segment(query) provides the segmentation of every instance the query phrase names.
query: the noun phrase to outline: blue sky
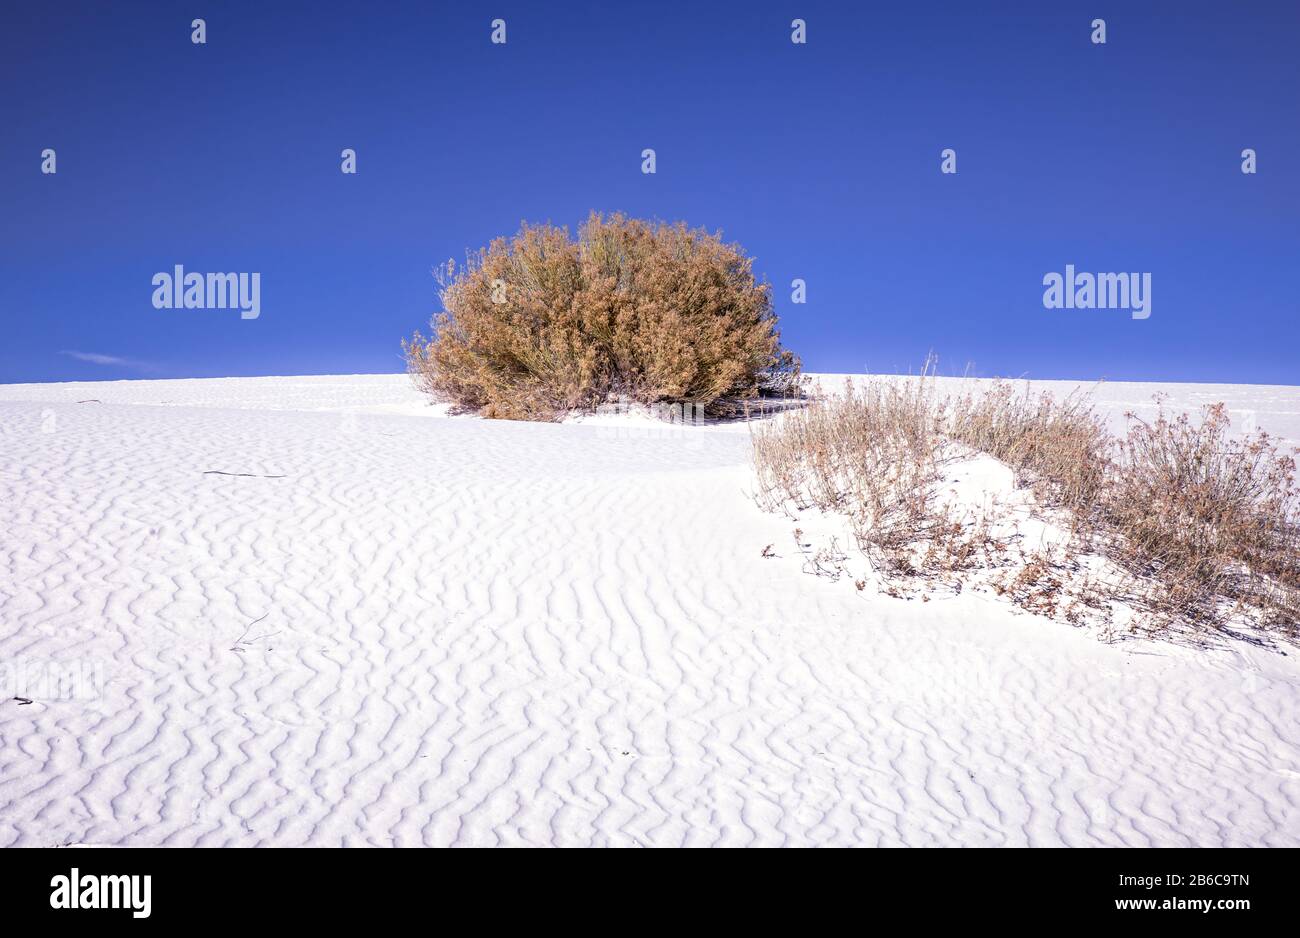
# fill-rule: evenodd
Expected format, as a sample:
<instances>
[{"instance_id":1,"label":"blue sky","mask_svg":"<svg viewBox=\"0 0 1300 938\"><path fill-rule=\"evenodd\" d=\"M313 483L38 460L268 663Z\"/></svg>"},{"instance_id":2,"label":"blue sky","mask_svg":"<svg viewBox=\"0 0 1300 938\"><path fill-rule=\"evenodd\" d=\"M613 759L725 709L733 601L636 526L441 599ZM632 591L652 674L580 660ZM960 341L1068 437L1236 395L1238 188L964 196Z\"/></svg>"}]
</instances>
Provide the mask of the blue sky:
<instances>
[{"instance_id":1,"label":"blue sky","mask_svg":"<svg viewBox=\"0 0 1300 938\"><path fill-rule=\"evenodd\" d=\"M229 375L399 372L399 339L426 325L438 304L430 268L532 220L575 226L593 209L689 221L742 243L772 284L785 340L813 371L908 371L934 351L944 371L1054 378L1300 383L1300 3L995 2L899 3L742 2L66 3L6 2L0 11L0 382ZM1153 315L1139 322L1122 310L1045 310L1042 277L1069 264L1082 271L1150 271ZM154 309L151 277L178 264L191 271L260 272L262 315L246 322L236 311ZM339 172L342 148L358 151L358 174ZM190 42L190 20L207 19L207 45ZM490 20L507 20L507 44L490 44ZM956 150L958 174L940 174L940 150ZM792 18L807 20L807 45L790 43ZM807 281L807 304L790 303L791 279ZM58 174L42 175L40 152L56 149ZM1107 44L1089 41L1094 17L1107 19ZM1240 152L1257 150L1258 173L1242 174ZM657 174L641 173L643 148L657 150Z\"/></svg>"}]
</instances>

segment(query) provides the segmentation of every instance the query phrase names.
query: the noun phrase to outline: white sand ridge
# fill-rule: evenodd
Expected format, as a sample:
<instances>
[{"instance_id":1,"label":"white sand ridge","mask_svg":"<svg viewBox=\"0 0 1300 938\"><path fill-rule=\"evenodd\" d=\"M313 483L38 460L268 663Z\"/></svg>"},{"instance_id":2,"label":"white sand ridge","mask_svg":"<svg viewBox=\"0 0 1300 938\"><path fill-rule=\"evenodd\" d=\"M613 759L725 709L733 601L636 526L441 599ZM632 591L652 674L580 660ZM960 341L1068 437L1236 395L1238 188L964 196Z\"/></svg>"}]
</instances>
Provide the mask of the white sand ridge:
<instances>
[{"instance_id":1,"label":"white sand ridge","mask_svg":"<svg viewBox=\"0 0 1300 938\"><path fill-rule=\"evenodd\" d=\"M0 844L841 844L1300 845L1300 656L1244 645L1210 653L1150 642L1103 645L1083 633L969 592L923 604L869 595L804 574L789 552L790 523L759 511L749 497L748 435L735 425L612 435L601 424L535 425L446 418L423 402L402 376L198 380L0 387L0 678L47 692L0 700ZM1177 404L1199 404L1203 394L1258 413L1260 426L1300 439L1300 388L1166 386ZM1115 406L1149 399L1150 387L1107 386ZM52 672L79 687L40 686Z\"/></svg>"}]
</instances>

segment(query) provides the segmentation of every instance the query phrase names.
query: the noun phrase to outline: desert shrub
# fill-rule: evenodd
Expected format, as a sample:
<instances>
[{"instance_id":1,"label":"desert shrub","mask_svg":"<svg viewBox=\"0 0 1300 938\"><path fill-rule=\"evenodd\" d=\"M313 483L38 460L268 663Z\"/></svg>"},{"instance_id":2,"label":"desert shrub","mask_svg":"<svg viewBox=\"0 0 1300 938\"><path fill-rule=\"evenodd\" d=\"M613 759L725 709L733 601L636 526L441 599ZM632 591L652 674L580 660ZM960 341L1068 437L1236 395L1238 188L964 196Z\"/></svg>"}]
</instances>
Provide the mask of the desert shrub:
<instances>
[{"instance_id":1,"label":"desert shrub","mask_svg":"<svg viewBox=\"0 0 1300 938\"><path fill-rule=\"evenodd\" d=\"M410 371L421 389L462 409L508 419L556 419L572 409L591 408L616 396L642 403L691 403L715 413L769 389L780 390L798 370L798 359L781 347L768 284L757 281L744 251L701 229L592 213L574 240L564 228L524 225L512 239L498 238L458 269L451 261L437 271L444 311L435 318L430 340L417 333L403 345Z\"/></svg>"},{"instance_id":2,"label":"desert shrub","mask_svg":"<svg viewBox=\"0 0 1300 938\"><path fill-rule=\"evenodd\" d=\"M1120 602L1132 609L1131 629L1153 633L1210 632L1243 623L1300 636L1300 504L1295 457L1263 432L1234 438L1223 404L1206 407L1201 420L1159 412L1151 422L1129 415L1129 432L1117 440L1083 397L1017 394L1009 383L954 399L934 395L924 376L899 382L875 381L816 402L752 433L759 504L768 509L813 507L846 516L863 553L886 578L933 580L934 574L998 569L991 588L1031 610L1080 622L1095 612L1095 621L1110 623L1110 604ZM1033 487L1036 507L1050 511L1052 522L1069 522L1064 542L1026 552L1009 572L1005 537L993 534L987 516L958 513L935 497L944 462L954 455L953 444L989 453L1014 469L1019 483ZM1109 562L1101 567L1080 562L1085 555Z\"/></svg>"},{"instance_id":3,"label":"desert shrub","mask_svg":"<svg viewBox=\"0 0 1300 938\"><path fill-rule=\"evenodd\" d=\"M1172 418L1162 410L1149 422L1130 414L1128 434L1119 441L1101 506L1109 557L1132 576L1138 599L1153 616L1156 628L1180 624L1217 625L1233 613L1252 613L1259 624L1294 629L1300 625L1300 498L1296 486L1296 461L1263 431L1234 439L1224 404L1207 406L1199 423L1184 414Z\"/></svg>"},{"instance_id":4,"label":"desert shrub","mask_svg":"<svg viewBox=\"0 0 1300 938\"><path fill-rule=\"evenodd\" d=\"M949 458L942 434L947 406L937 398L931 381L924 378L902 383L868 382L859 388L847 383L842 394L827 396L751 430L760 504L772 511L790 505L800 511L810 508L847 515L858 548L869 558L874 572L889 583L912 577L928 578L962 567L974 550L970 541L961 537L964 527L937 497L944 462Z\"/></svg>"},{"instance_id":5,"label":"desert shrub","mask_svg":"<svg viewBox=\"0 0 1300 938\"><path fill-rule=\"evenodd\" d=\"M955 401L947 431L950 437L995 457L1015 470L1018 482L1031 486L1043 502L1086 514L1097 504L1103 486L1111 441L1105 425L1084 396L1076 394L1059 401L1049 394L1018 393L1010 383L1000 380L982 393L969 393Z\"/></svg>"}]
</instances>

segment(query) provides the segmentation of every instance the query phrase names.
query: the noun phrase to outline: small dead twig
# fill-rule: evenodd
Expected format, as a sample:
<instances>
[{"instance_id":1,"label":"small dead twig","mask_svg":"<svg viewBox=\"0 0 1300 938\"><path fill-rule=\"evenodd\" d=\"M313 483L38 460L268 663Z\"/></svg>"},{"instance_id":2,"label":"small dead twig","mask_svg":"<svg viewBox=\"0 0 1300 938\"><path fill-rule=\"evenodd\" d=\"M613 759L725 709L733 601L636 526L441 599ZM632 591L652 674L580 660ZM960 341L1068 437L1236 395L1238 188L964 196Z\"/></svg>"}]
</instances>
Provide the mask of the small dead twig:
<instances>
[{"instance_id":1,"label":"small dead twig","mask_svg":"<svg viewBox=\"0 0 1300 938\"><path fill-rule=\"evenodd\" d=\"M202 473L207 474L220 475L234 477L245 477L275 479L286 478L286 475L269 475L249 473L235 473L218 470L207 470Z\"/></svg>"},{"instance_id":2,"label":"small dead twig","mask_svg":"<svg viewBox=\"0 0 1300 938\"><path fill-rule=\"evenodd\" d=\"M253 627L268 617L268 613L257 619L250 622L241 635L235 641L230 650L238 652L242 652L244 648L236 647L241 645L247 647L255 643L274 636L279 633L280 630L250 639L245 638Z\"/></svg>"}]
</instances>

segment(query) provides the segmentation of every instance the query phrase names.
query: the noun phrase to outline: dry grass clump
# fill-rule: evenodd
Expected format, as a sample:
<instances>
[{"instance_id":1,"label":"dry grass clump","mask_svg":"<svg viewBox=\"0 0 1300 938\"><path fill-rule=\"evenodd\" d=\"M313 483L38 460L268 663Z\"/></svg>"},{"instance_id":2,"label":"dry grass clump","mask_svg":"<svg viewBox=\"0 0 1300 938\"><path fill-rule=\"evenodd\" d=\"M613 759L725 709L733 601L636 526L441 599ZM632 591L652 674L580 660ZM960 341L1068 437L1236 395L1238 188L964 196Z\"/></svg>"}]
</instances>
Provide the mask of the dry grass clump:
<instances>
[{"instance_id":1,"label":"dry grass clump","mask_svg":"<svg viewBox=\"0 0 1300 938\"><path fill-rule=\"evenodd\" d=\"M1146 421L1129 414L1129 432L1117 445L1100 512L1107 555L1133 578L1136 593L1158 629L1184 624L1212 627L1241 614L1262 627L1300 628L1300 494L1296 486L1296 461L1263 431L1233 439L1224 404L1206 407L1201 421L1194 422L1185 414L1171 418L1161 409L1154 420Z\"/></svg>"},{"instance_id":2,"label":"dry grass clump","mask_svg":"<svg viewBox=\"0 0 1300 938\"><path fill-rule=\"evenodd\" d=\"M444 312L435 317L430 341L418 333L403 345L410 371L422 389L461 408L500 418L553 420L572 409L591 408L617 396L648 405L664 402L697 404L713 414L768 390L782 391L798 372L798 359L781 347L768 284L757 281L744 251L701 229L592 213L573 240L565 227L525 225L512 239L498 238L458 269L450 262L438 271Z\"/></svg>"},{"instance_id":3,"label":"dry grass clump","mask_svg":"<svg viewBox=\"0 0 1300 938\"><path fill-rule=\"evenodd\" d=\"M993 456L1014 469L1019 483L1029 485L1044 503L1084 513L1097 504L1104 480L1111 439L1101 418L1097 415L1085 396L1077 393L1061 401L1045 392L1035 396L1026 391L1019 394L1009 382L999 381L983 393L968 393L955 401L947 435L973 448Z\"/></svg>"},{"instance_id":4,"label":"dry grass clump","mask_svg":"<svg viewBox=\"0 0 1300 938\"><path fill-rule=\"evenodd\" d=\"M946 405L936 397L932 381L923 378L903 383L870 382L859 389L848 383L842 394L824 398L803 409L786 414L780 422L757 427L752 434L760 503L772 511L791 505L797 512L812 508L847 515L858 548L869 557L874 571L894 589L899 579L930 578L969 566L978 545L937 496L944 463L951 458L942 433L946 420ZM830 558L840 555L836 546L812 556L814 571L824 575Z\"/></svg>"},{"instance_id":5,"label":"dry grass clump","mask_svg":"<svg viewBox=\"0 0 1300 938\"><path fill-rule=\"evenodd\" d=\"M1076 623L1090 621L1110 626L1114 603L1131 608L1130 629L1163 634L1190 629L1201 633L1246 624L1300 636L1300 502L1295 459L1264 432L1234 438L1223 404L1207 407L1200 421L1158 413L1151 422L1129 415L1129 431L1122 439L1110 434L1085 397L1018 394L1004 382L984 394L941 399L923 377L900 383L875 381L813 404L753 433L760 504L769 509L813 507L848 517L860 548L884 577L931 581L936 574L998 570L981 582L1025 608ZM1015 470L1018 485L1033 489L1035 510L1064 532L1064 540L1032 550L1021 544L1019 562L1013 560L1007 534L984 515L959 512L936 497L945 463L961 455L962 447L987 452Z\"/></svg>"}]
</instances>

